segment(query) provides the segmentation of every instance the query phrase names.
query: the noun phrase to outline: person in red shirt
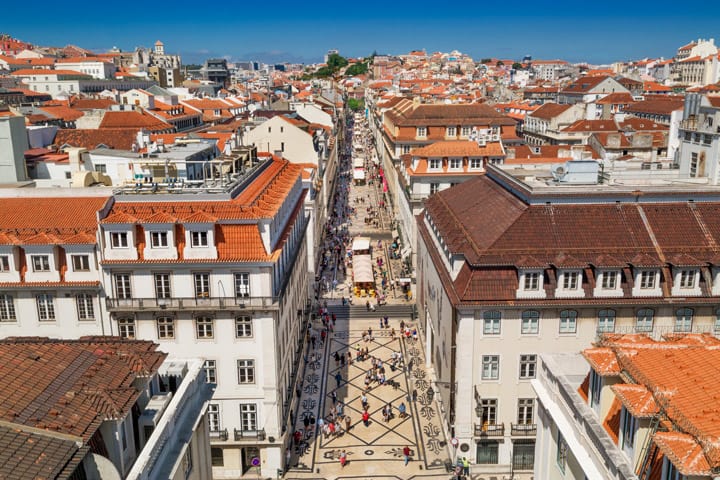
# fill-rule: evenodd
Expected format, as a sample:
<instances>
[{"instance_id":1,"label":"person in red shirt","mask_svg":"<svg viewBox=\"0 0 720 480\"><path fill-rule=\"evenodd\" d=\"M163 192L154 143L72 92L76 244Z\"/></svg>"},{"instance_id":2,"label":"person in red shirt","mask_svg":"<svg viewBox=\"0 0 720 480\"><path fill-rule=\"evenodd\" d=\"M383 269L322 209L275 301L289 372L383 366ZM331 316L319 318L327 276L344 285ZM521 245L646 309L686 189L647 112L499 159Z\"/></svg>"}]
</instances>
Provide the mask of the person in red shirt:
<instances>
[{"instance_id":1,"label":"person in red shirt","mask_svg":"<svg viewBox=\"0 0 720 480\"><path fill-rule=\"evenodd\" d=\"M406 445L403 449L403 453L405 464L406 465L407 465L410 459L411 451L409 447L409 446Z\"/></svg>"},{"instance_id":2,"label":"person in red shirt","mask_svg":"<svg viewBox=\"0 0 720 480\"><path fill-rule=\"evenodd\" d=\"M365 426L368 427L369 425L369 414L367 410L365 410L362 415L362 419Z\"/></svg>"}]
</instances>

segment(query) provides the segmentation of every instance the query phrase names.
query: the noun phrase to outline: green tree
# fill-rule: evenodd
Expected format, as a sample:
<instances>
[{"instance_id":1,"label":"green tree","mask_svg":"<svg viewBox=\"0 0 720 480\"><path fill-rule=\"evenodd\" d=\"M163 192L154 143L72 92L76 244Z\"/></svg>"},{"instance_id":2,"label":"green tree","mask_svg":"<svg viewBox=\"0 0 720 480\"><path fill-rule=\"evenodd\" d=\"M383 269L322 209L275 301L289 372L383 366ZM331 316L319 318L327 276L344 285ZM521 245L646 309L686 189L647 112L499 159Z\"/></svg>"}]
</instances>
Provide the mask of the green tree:
<instances>
[{"instance_id":1,"label":"green tree","mask_svg":"<svg viewBox=\"0 0 720 480\"><path fill-rule=\"evenodd\" d=\"M348 67L345 72L345 76L354 76L368 73L368 64L364 62L359 62L361 63L356 63Z\"/></svg>"},{"instance_id":2,"label":"green tree","mask_svg":"<svg viewBox=\"0 0 720 480\"><path fill-rule=\"evenodd\" d=\"M361 99L349 98L347 102L348 108L353 111L356 112L362 110L364 107L364 100Z\"/></svg>"},{"instance_id":3,"label":"green tree","mask_svg":"<svg viewBox=\"0 0 720 480\"><path fill-rule=\"evenodd\" d=\"M498 61L496 64L497 68L498 67L504 66L504 63L502 61Z\"/></svg>"},{"instance_id":4,"label":"green tree","mask_svg":"<svg viewBox=\"0 0 720 480\"><path fill-rule=\"evenodd\" d=\"M515 62L514 64L513 62L512 68L516 70L520 70L523 69L523 65L521 63L517 62Z\"/></svg>"},{"instance_id":5,"label":"green tree","mask_svg":"<svg viewBox=\"0 0 720 480\"><path fill-rule=\"evenodd\" d=\"M328 56L327 64L328 68L330 68L333 73L337 72L339 69L344 67L348 65L348 60L338 54L332 54Z\"/></svg>"},{"instance_id":6,"label":"green tree","mask_svg":"<svg viewBox=\"0 0 720 480\"><path fill-rule=\"evenodd\" d=\"M490 58L484 58L480 60L482 64L487 64L491 63L492 59Z\"/></svg>"}]
</instances>

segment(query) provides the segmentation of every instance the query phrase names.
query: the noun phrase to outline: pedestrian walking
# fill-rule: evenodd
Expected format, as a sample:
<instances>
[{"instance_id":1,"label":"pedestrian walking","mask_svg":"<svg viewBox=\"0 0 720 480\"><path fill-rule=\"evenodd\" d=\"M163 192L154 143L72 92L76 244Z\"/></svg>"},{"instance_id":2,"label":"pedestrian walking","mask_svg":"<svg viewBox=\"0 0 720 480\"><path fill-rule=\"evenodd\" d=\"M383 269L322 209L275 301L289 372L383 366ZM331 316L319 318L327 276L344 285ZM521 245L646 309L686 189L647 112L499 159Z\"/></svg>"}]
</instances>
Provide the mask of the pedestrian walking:
<instances>
[{"instance_id":1,"label":"pedestrian walking","mask_svg":"<svg viewBox=\"0 0 720 480\"><path fill-rule=\"evenodd\" d=\"M362 397L361 395L361 400L362 408L365 410L369 409L368 408L368 403L367 396L363 393Z\"/></svg>"},{"instance_id":2,"label":"pedestrian walking","mask_svg":"<svg viewBox=\"0 0 720 480\"><path fill-rule=\"evenodd\" d=\"M341 466L341 468L345 467L345 466L347 463L347 455L345 450L343 450L340 454L339 459Z\"/></svg>"},{"instance_id":3,"label":"pedestrian walking","mask_svg":"<svg viewBox=\"0 0 720 480\"><path fill-rule=\"evenodd\" d=\"M335 376L337 387L339 388L341 384L342 380L342 376L340 372L337 372Z\"/></svg>"},{"instance_id":4,"label":"pedestrian walking","mask_svg":"<svg viewBox=\"0 0 720 480\"><path fill-rule=\"evenodd\" d=\"M362 415L362 419L365 426L368 427L369 425L369 418L370 418L369 414L367 410L364 410L364 411Z\"/></svg>"},{"instance_id":5,"label":"pedestrian walking","mask_svg":"<svg viewBox=\"0 0 720 480\"><path fill-rule=\"evenodd\" d=\"M345 415L344 419L345 425L345 430L346 432L350 430L351 426L351 418L349 415Z\"/></svg>"},{"instance_id":6,"label":"pedestrian walking","mask_svg":"<svg viewBox=\"0 0 720 480\"><path fill-rule=\"evenodd\" d=\"M331 399L333 403L333 405L336 405L337 401L337 393L334 391L332 391L331 394Z\"/></svg>"},{"instance_id":7,"label":"pedestrian walking","mask_svg":"<svg viewBox=\"0 0 720 480\"><path fill-rule=\"evenodd\" d=\"M470 474L470 462L466 457L462 457L463 469L463 475L465 476L469 476Z\"/></svg>"},{"instance_id":8,"label":"pedestrian walking","mask_svg":"<svg viewBox=\"0 0 720 480\"><path fill-rule=\"evenodd\" d=\"M285 449L285 470L288 471L291 465L291 461L292 455L289 447Z\"/></svg>"},{"instance_id":9,"label":"pedestrian walking","mask_svg":"<svg viewBox=\"0 0 720 480\"><path fill-rule=\"evenodd\" d=\"M403 401L401 403L398 408L399 412L399 418L405 418L406 416L406 407Z\"/></svg>"},{"instance_id":10,"label":"pedestrian walking","mask_svg":"<svg viewBox=\"0 0 720 480\"><path fill-rule=\"evenodd\" d=\"M409 461L410 461L411 450L410 450L409 446L406 445L403 449L404 463L407 467Z\"/></svg>"}]
</instances>

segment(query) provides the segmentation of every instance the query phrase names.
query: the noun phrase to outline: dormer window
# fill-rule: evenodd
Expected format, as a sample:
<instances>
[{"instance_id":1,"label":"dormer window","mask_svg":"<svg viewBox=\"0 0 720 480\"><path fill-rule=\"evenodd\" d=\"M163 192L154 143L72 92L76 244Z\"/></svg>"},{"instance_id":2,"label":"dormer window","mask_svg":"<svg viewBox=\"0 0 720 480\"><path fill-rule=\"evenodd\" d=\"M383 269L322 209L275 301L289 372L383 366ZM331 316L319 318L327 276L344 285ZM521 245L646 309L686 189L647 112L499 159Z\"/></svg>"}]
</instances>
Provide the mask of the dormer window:
<instances>
[{"instance_id":1,"label":"dormer window","mask_svg":"<svg viewBox=\"0 0 720 480\"><path fill-rule=\"evenodd\" d=\"M110 242L112 248L128 248L128 236L126 232L110 232Z\"/></svg>"},{"instance_id":2,"label":"dormer window","mask_svg":"<svg viewBox=\"0 0 720 480\"><path fill-rule=\"evenodd\" d=\"M452 126L453 127L447 127L446 132L446 136L449 137L455 137L456 135L456 127Z\"/></svg>"},{"instance_id":3,"label":"dormer window","mask_svg":"<svg viewBox=\"0 0 720 480\"><path fill-rule=\"evenodd\" d=\"M429 160L429 169L432 170L437 170L441 169L442 164L442 160L438 158L432 158L430 159Z\"/></svg>"},{"instance_id":4,"label":"dormer window","mask_svg":"<svg viewBox=\"0 0 720 480\"><path fill-rule=\"evenodd\" d=\"M540 282L540 272L528 272L524 274L523 289L526 291L538 291Z\"/></svg>"},{"instance_id":5,"label":"dormer window","mask_svg":"<svg viewBox=\"0 0 720 480\"><path fill-rule=\"evenodd\" d=\"M6 272L10 270L10 266L9 257L8 255L4 255L0 256L0 272Z\"/></svg>"},{"instance_id":6,"label":"dormer window","mask_svg":"<svg viewBox=\"0 0 720 480\"><path fill-rule=\"evenodd\" d=\"M151 248L166 248L168 245L168 233L164 231L150 231Z\"/></svg>"},{"instance_id":7,"label":"dormer window","mask_svg":"<svg viewBox=\"0 0 720 480\"><path fill-rule=\"evenodd\" d=\"M600 282L602 290L617 290L619 271L605 271L600 274Z\"/></svg>"},{"instance_id":8,"label":"dormer window","mask_svg":"<svg viewBox=\"0 0 720 480\"><path fill-rule=\"evenodd\" d=\"M569 271L562 274L563 279L562 284L564 290L577 290L579 285L579 276L580 272L576 271Z\"/></svg>"},{"instance_id":9,"label":"dormer window","mask_svg":"<svg viewBox=\"0 0 720 480\"><path fill-rule=\"evenodd\" d=\"M449 159L449 168L453 170L458 170L462 168L462 159L458 158L453 158Z\"/></svg>"},{"instance_id":10,"label":"dormer window","mask_svg":"<svg viewBox=\"0 0 720 480\"><path fill-rule=\"evenodd\" d=\"M50 270L49 255L32 255L31 258L32 267L34 272L46 272Z\"/></svg>"},{"instance_id":11,"label":"dormer window","mask_svg":"<svg viewBox=\"0 0 720 480\"><path fill-rule=\"evenodd\" d=\"M427 128L425 127L417 127L416 130L416 136L419 137L426 137L427 135Z\"/></svg>"},{"instance_id":12,"label":"dormer window","mask_svg":"<svg viewBox=\"0 0 720 480\"><path fill-rule=\"evenodd\" d=\"M461 136L464 137L469 137L471 133L471 127L467 126L463 126L462 128L461 126Z\"/></svg>"},{"instance_id":13,"label":"dormer window","mask_svg":"<svg viewBox=\"0 0 720 480\"><path fill-rule=\"evenodd\" d=\"M645 270L640 272L640 289L654 289L656 284L656 272L651 270Z\"/></svg>"},{"instance_id":14,"label":"dormer window","mask_svg":"<svg viewBox=\"0 0 720 480\"><path fill-rule=\"evenodd\" d=\"M482 168L482 159L478 158L471 158L470 161L470 169L473 170L478 170Z\"/></svg>"},{"instance_id":15,"label":"dormer window","mask_svg":"<svg viewBox=\"0 0 720 480\"><path fill-rule=\"evenodd\" d=\"M208 231L192 231L190 237L191 235L191 247L208 247Z\"/></svg>"},{"instance_id":16,"label":"dormer window","mask_svg":"<svg viewBox=\"0 0 720 480\"><path fill-rule=\"evenodd\" d=\"M685 269L680 271L679 280L679 287L682 289L690 289L695 288L696 280L696 270L692 269Z\"/></svg>"}]
</instances>

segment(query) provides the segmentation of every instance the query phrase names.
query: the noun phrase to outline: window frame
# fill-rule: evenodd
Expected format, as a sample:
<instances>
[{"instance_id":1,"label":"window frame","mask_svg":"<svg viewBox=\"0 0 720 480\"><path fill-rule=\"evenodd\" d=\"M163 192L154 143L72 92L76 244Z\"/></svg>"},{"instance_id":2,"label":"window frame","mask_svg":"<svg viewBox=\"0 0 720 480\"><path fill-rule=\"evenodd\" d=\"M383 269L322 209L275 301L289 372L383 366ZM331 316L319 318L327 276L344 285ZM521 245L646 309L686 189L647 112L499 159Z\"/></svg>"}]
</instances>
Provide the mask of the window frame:
<instances>
[{"instance_id":1,"label":"window frame","mask_svg":"<svg viewBox=\"0 0 720 480\"><path fill-rule=\"evenodd\" d=\"M679 271L678 280L678 288L683 290L696 288L696 269L683 269Z\"/></svg>"},{"instance_id":2,"label":"window frame","mask_svg":"<svg viewBox=\"0 0 720 480\"><path fill-rule=\"evenodd\" d=\"M52 293L47 292L43 293L35 294L38 317L39 322L54 322L56 319L54 296Z\"/></svg>"},{"instance_id":3,"label":"window frame","mask_svg":"<svg viewBox=\"0 0 720 480\"><path fill-rule=\"evenodd\" d=\"M617 317L615 309L603 309L598 311L597 320L596 333L611 333L615 331L616 321ZM601 328L602 323L606 323L608 318L612 318L612 327L609 329L605 328Z\"/></svg>"},{"instance_id":4,"label":"window frame","mask_svg":"<svg viewBox=\"0 0 720 480\"><path fill-rule=\"evenodd\" d=\"M569 450L568 445L559 429L558 428L557 437L557 441L556 464L563 475L566 471L567 466L568 450Z\"/></svg>"},{"instance_id":5,"label":"window frame","mask_svg":"<svg viewBox=\"0 0 720 480\"><path fill-rule=\"evenodd\" d=\"M203 369L205 372L206 379L206 383L210 383L215 384L217 383L217 361L214 359L206 359L203 365Z\"/></svg>"},{"instance_id":6,"label":"window frame","mask_svg":"<svg viewBox=\"0 0 720 480\"><path fill-rule=\"evenodd\" d=\"M528 380L536 378L537 372L537 354L521 354L519 361L519 380Z\"/></svg>"},{"instance_id":7,"label":"window frame","mask_svg":"<svg viewBox=\"0 0 720 480\"><path fill-rule=\"evenodd\" d=\"M29 257L31 257L31 264L34 272L50 272L50 266L49 255L45 254L33 254Z\"/></svg>"},{"instance_id":8,"label":"window frame","mask_svg":"<svg viewBox=\"0 0 720 480\"><path fill-rule=\"evenodd\" d=\"M238 359L237 362L238 384L242 385L251 384L255 384L255 360L251 359ZM241 371L243 372L241 376Z\"/></svg>"},{"instance_id":9,"label":"window frame","mask_svg":"<svg viewBox=\"0 0 720 480\"><path fill-rule=\"evenodd\" d=\"M207 409L207 416L208 428L210 432L218 432L221 430L220 415L220 407L218 403L209 403Z\"/></svg>"},{"instance_id":10,"label":"window frame","mask_svg":"<svg viewBox=\"0 0 720 480\"><path fill-rule=\"evenodd\" d=\"M448 159L448 168L449 170L458 171L462 169L463 163L463 159L458 157L453 157Z\"/></svg>"},{"instance_id":11,"label":"window frame","mask_svg":"<svg viewBox=\"0 0 720 480\"><path fill-rule=\"evenodd\" d=\"M536 310L524 310L521 315L521 335L539 335L539 326L540 312Z\"/></svg>"},{"instance_id":12,"label":"window frame","mask_svg":"<svg viewBox=\"0 0 720 480\"><path fill-rule=\"evenodd\" d=\"M235 272L233 278L234 282L235 296L237 298L247 298L251 296L250 279L250 272Z\"/></svg>"},{"instance_id":13,"label":"window frame","mask_svg":"<svg viewBox=\"0 0 720 480\"><path fill-rule=\"evenodd\" d=\"M483 335L501 335L502 312L498 310L491 310L483 312Z\"/></svg>"},{"instance_id":14,"label":"window frame","mask_svg":"<svg viewBox=\"0 0 720 480\"><path fill-rule=\"evenodd\" d=\"M210 285L211 285L209 272L193 272L193 278L195 298L210 298Z\"/></svg>"},{"instance_id":15,"label":"window frame","mask_svg":"<svg viewBox=\"0 0 720 480\"><path fill-rule=\"evenodd\" d=\"M256 403L239 403L240 415L240 427L241 431L258 431L258 409Z\"/></svg>"},{"instance_id":16,"label":"window frame","mask_svg":"<svg viewBox=\"0 0 720 480\"><path fill-rule=\"evenodd\" d=\"M90 272L90 256L87 254L71 254L71 263L74 272Z\"/></svg>"},{"instance_id":17,"label":"window frame","mask_svg":"<svg viewBox=\"0 0 720 480\"><path fill-rule=\"evenodd\" d=\"M115 289L115 294L118 299L123 300L133 299L132 284L132 278L130 273L113 273L113 278Z\"/></svg>"},{"instance_id":18,"label":"window frame","mask_svg":"<svg viewBox=\"0 0 720 480\"><path fill-rule=\"evenodd\" d=\"M175 339L175 318L171 316L160 316L155 319L158 339L161 340L171 340Z\"/></svg>"},{"instance_id":19,"label":"window frame","mask_svg":"<svg viewBox=\"0 0 720 480\"><path fill-rule=\"evenodd\" d=\"M118 335L123 338L130 339L136 339L136 322L134 318L120 318L117 320L118 330Z\"/></svg>"},{"instance_id":20,"label":"window frame","mask_svg":"<svg viewBox=\"0 0 720 480\"><path fill-rule=\"evenodd\" d=\"M94 298L92 294L86 293L80 293L75 295L76 305L78 320L83 321L92 321L96 320L95 314L94 303Z\"/></svg>"},{"instance_id":21,"label":"window frame","mask_svg":"<svg viewBox=\"0 0 720 480\"><path fill-rule=\"evenodd\" d=\"M693 323L694 319L694 310L691 308L684 307L676 310L675 315L673 327L673 331L677 333L687 333L692 332Z\"/></svg>"},{"instance_id":22,"label":"window frame","mask_svg":"<svg viewBox=\"0 0 720 480\"><path fill-rule=\"evenodd\" d=\"M471 170L479 170L483 168L483 163L481 158L471 158L469 159L468 168Z\"/></svg>"},{"instance_id":23,"label":"window frame","mask_svg":"<svg viewBox=\"0 0 720 480\"><path fill-rule=\"evenodd\" d=\"M163 249L168 248L169 244L169 236L167 231L154 230L150 232L150 244L151 248L156 249Z\"/></svg>"},{"instance_id":24,"label":"window frame","mask_svg":"<svg viewBox=\"0 0 720 480\"><path fill-rule=\"evenodd\" d=\"M253 338L254 334L253 322L253 318L250 316L236 316L234 320L235 320L235 338L241 338L245 339L249 338Z\"/></svg>"},{"instance_id":25,"label":"window frame","mask_svg":"<svg viewBox=\"0 0 720 480\"><path fill-rule=\"evenodd\" d=\"M419 138L426 138L428 133L427 128L426 126L420 126L416 127L416 137Z\"/></svg>"},{"instance_id":26,"label":"window frame","mask_svg":"<svg viewBox=\"0 0 720 480\"><path fill-rule=\"evenodd\" d=\"M0 272L6 272L10 271L10 263L9 258L10 260L10 255L0 255Z\"/></svg>"},{"instance_id":27,"label":"window frame","mask_svg":"<svg viewBox=\"0 0 720 480\"><path fill-rule=\"evenodd\" d=\"M484 380L496 381L499 380L500 366L500 355L494 354L489 355L483 355L481 361L482 366L481 373L481 379Z\"/></svg>"},{"instance_id":28,"label":"window frame","mask_svg":"<svg viewBox=\"0 0 720 480\"><path fill-rule=\"evenodd\" d=\"M576 270L569 270L562 273L563 280L562 281L562 289L565 291L577 291L581 284L581 277L580 279L581 272Z\"/></svg>"},{"instance_id":29,"label":"window frame","mask_svg":"<svg viewBox=\"0 0 720 480\"><path fill-rule=\"evenodd\" d=\"M170 273L161 272L157 272L153 274L153 280L155 291L155 298L159 300L164 299L168 299L172 298L171 275Z\"/></svg>"},{"instance_id":30,"label":"window frame","mask_svg":"<svg viewBox=\"0 0 720 480\"><path fill-rule=\"evenodd\" d=\"M201 340L207 340L214 339L214 330L215 332L214 323L214 318L207 316L201 316L194 319L196 335L196 339Z\"/></svg>"},{"instance_id":31,"label":"window frame","mask_svg":"<svg viewBox=\"0 0 720 480\"><path fill-rule=\"evenodd\" d=\"M206 230L191 230L190 233L190 244L192 248L205 248L209 247L209 232Z\"/></svg>"},{"instance_id":32,"label":"window frame","mask_svg":"<svg viewBox=\"0 0 720 480\"><path fill-rule=\"evenodd\" d=\"M480 401L480 412L481 410L480 421L481 425L484 429L486 425L497 425L498 399L496 398L482 398Z\"/></svg>"},{"instance_id":33,"label":"window frame","mask_svg":"<svg viewBox=\"0 0 720 480\"><path fill-rule=\"evenodd\" d=\"M559 328L559 334L577 334L577 325L578 311L570 309L560 311ZM570 330L567 325L571 325L572 327ZM571 320L571 324L569 323Z\"/></svg>"},{"instance_id":34,"label":"window frame","mask_svg":"<svg viewBox=\"0 0 720 480\"><path fill-rule=\"evenodd\" d=\"M110 232L110 245L112 249L122 249L129 248L128 236L128 232Z\"/></svg>"},{"instance_id":35,"label":"window frame","mask_svg":"<svg viewBox=\"0 0 720 480\"><path fill-rule=\"evenodd\" d=\"M635 331L641 333L652 332L654 327L654 310L650 308L641 308L636 311L635 318ZM648 321L649 318L649 326L645 325L640 324Z\"/></svg>"},{"instance_id":36,"label":"window frame","mask_svg":"<svg viewBox=\"0 0 720 480\"><path fill-rule=\"evenodd\" d=\"M536 292L540 291L540 278L541 272L535 271L528 271L523 273L523 291L528 292Z\"/></svg>"},{"instance_id":37,"label":"window frame","mask_svg":"<svg viewBox=\"0 0 720 480\"><path fill-rule=\"evenodd\" d=\"M654 270L640 270L640 276L638 283L640 290L652 290L656 288L657 278L657 272Z\"/></svg>"},{"instance_id":38,"label":"window frame","mask_svg":"<svg viewBox=\"0 0 720 480\"><path fill-rule=\"evenodd\" d=\"M17 322L17 314L14 303L14 297L8 293L0 293L0 322Z\"/></svg>"},{"instance_id":39,"label":"window frame","mask_svg":"<svg viewBox=\"0 0 720 480\"><path fill-rule=\"evenodd\" d=\"M446 137L456 137L457 135L457 127L453 126L449 126L447 127L446 128Z\"/></svg>"},{"instance_id":40,"label":"window frame","mask_svg":"<svg viewBox=\"0 0 720 480\"><path fill-rule=\"evenodd\" d=\"M440 190L440 183L438 182L432 182L429 184L430 188L430 195L433 195L439 192Z\"/></svg>"},{"instance_id":41,"label":"window frame","mask_svg":"<svg viewBox=\"0 0 720 480\"><path fill-rule=\"evenodd\" d=\"M519 425L533 425L535 422L535 398L518 398L518 406L516 422Z\"/></svg>"},{"instance_id":42,"label":"window frame","mask_svg":"<svg viewBox=\"0 0 720 480\"><path fill-rule=\"evenodd\" d=\"M442 165L443 163L442 158L429 158L428 161L428 170L436 171L442 169Z\"/></svg>"}]
</instances>

